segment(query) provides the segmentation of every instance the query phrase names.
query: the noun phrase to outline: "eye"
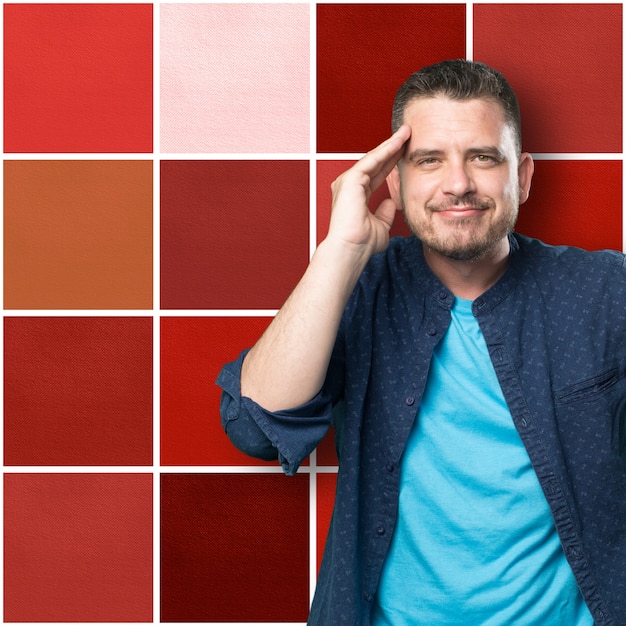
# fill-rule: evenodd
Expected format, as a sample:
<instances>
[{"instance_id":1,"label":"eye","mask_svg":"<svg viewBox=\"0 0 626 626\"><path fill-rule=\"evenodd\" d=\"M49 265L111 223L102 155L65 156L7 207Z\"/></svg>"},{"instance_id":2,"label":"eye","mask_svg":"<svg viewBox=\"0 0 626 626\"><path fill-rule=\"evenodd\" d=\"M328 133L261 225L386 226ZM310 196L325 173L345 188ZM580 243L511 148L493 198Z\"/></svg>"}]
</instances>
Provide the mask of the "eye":
<instances>
[{"instance_id":1,"label":"eye","mask_svg":"<svg viewBox=\"0 0 626 626\"><path fill-rule=\"evenodd\" d=\"M433 167L437 165L441 161L437 158L433 157L429 157L421 159L417 162L417 165L424 167Z\"/></svg>"},{"instance_id":2,"label":"eye","mask_svg":"<svg viewBox=\"0 0 626 626\"><path fill-rule=\"evenodd\" d=\"M481 153L474 156L472 160L476 163L482 166L489 167L495 166L501 162L501 159L494 155Z\"/></svg>"}]
</instances>

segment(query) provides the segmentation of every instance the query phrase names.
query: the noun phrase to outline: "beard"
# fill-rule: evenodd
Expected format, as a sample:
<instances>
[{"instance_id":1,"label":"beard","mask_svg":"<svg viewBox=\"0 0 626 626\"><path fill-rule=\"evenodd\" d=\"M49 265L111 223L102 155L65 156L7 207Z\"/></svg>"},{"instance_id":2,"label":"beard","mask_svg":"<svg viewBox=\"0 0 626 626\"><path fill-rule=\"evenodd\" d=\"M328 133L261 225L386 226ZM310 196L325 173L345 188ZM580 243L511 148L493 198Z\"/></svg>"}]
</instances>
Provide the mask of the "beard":
<instances>
[{"instance_id":1,"label":"beard","mask_svg":"<svg viewBox=\"0 0 626 626\"><path fill-rule=\"evenodd\" d=\"M403 202L403 211L406 222L413 233L426 246L435 252L450 259L460 261L478 261L488 256L513 230L517 220L519 203L511 199L510 206L489 222L486 214L475 216L446 219L445 224L435 216L439 212L449 210L461 205L484 211L492 211L495 207L495 203L492 199L460 198L448 203L426 203L425 214L435 218L421 220L410 217Z\"/></svg>"}]
</instances>

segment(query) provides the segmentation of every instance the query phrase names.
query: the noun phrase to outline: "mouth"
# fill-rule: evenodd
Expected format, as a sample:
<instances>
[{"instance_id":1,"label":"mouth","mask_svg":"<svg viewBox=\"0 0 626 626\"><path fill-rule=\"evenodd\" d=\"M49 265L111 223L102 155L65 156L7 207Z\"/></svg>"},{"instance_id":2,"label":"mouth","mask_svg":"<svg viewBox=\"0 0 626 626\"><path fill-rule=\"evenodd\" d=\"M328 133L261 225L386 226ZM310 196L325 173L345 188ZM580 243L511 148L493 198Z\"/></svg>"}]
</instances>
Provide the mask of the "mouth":
<instances>
[{"instance_id":1,"label":"mouth","mask_svg":"<svg viewBox=\"0 0 626 626\"><path fill-rule=\"evenodd\" d=\"M434 210L434 212L440 215L444 218L452 219L465 218L465 219L482 215L485 210L490 207L478 208L474 206L455 206L447 208Z\"/></svg>"}]
</instances>

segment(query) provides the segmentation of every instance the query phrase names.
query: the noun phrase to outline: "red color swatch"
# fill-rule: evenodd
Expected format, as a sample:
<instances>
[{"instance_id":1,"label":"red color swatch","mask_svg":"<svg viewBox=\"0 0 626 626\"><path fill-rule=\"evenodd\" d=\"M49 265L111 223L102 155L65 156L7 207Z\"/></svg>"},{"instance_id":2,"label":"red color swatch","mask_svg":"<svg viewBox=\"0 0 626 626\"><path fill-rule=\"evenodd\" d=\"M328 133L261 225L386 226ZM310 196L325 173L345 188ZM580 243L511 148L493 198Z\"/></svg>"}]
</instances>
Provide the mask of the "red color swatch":
<instances>
[{"instance_id":1,"label":"red color swatch","mask_svg":"<svg viewBox=\"0 0 626 626\"><path fill-rule=\"evenodd\" d=\"M577 246L592 250L608 248L622 251L622 161L547 161L536 161L529 201L520 206L520 214L516 230L555 245L565 244Z\"/></svg>"},{"instance_id":2,"label":"red color swatch","mask_svg":"<svg viewBox=\"0 0 626 626\"><path fill-rule=\"evenodd\" d=\"M237 450L226 436L222 428L219 412L221 389L214 384L223 364L235 359L243 349L250 347L257 341L270 322L272 318L161 317L161 465L258 465L267 463L250 457Z\"/></svg>"},{"instance_id":3,"label":"red color swatch","mask_svg":"<svg viewBox=\"0 0 626 626\"><path fill-rule=\"evenodd\" d=\"M93 152L152 152L153 37L152 4L8 4L4 8L4 151L9 152Z\"/></svg>"},{"instance_id":4,"label":"red color swatch","mask_svg":"<svg viewBox=\"0 0 626 626\"><path fill-rule=\"evenodd\" d=\"M515 4L475 4L473 25L474 37L474 58L492 65L505 74L518 94L523 118L524 149L534 153L622 152L622 3L564 4L519 3Z\"/></svg>"},{"instance_id":5,"label":"red color swatch","mask_svg":"<svg viewBox=\"0 0 626 626\"><path fill-rule=\"evenodd\" d=\"M152 474L64 474L5 474L4 482L4 621L12 622L151 622L153 618L153 529Z\"/></svg>"},{"instance_id":6,"label":"red color swatch","mask_svg":"<svg viewBox=\"0 0 626 626\"><path fill-rule=\"evenodd\" d=\"M332 425L329 431L325 438L321 441L316 449L316 464L319 466L338 466L338 460L334 435L334 429Z\"/></svg>"},{"instance_id":7,"label":"red color swatch","mask_svg":"<svg viewBox=\"0 0 626 626\"><path fill-rule=\"evenodd\" d=\"M337 473L318 473L316 478L317 482L317 498L316 502L317 510L317 565L318 573L321 563L334 507L337 478Z\"/></svg>"},{"instance_id":8,"label":"red color swatch","mask_svg":"<svg viewBox=\"0 0 626 626\"><path fill-rule=\"evenodd\" d=\"M7 317L4 321L4 463L10 465L152 465L152 318L44 317Z\"/></svg>"},{"instance_id":9,"label":"red color swatch","mask_svg":"<svg viewBox=\"0 0 626 626\"><path fill-rule=\"evenodd\" d=\"M307 267L309 256L309 164L305 161L162 161L161 166L161 307L168 309L279 309Z\"/></svg>"},{"instance_id":10,"label":"red color swatch","mask_svg":"<svg viewBox=\"0 0 626 626\"><path fill-rule=\"evenodd\" d=\"M317 4L317 152L365 152L391 135L391 108L397 90L408 76L423 66L446 59L465 57L465 4L394 4L381 3L377 4Z\"/></svg>"},{"instance_id":11,"label":"red color swatch","mask_svg":"<svg viewBox=\"0 0 626 626\"><path fill-rule=\"evenodd\" d=\"M309 476L303 473L290 478L281 474L162 474L161 479L161 621L206 622L305 622L308 614L309 560Z\"/></svg>"}]
</instances>

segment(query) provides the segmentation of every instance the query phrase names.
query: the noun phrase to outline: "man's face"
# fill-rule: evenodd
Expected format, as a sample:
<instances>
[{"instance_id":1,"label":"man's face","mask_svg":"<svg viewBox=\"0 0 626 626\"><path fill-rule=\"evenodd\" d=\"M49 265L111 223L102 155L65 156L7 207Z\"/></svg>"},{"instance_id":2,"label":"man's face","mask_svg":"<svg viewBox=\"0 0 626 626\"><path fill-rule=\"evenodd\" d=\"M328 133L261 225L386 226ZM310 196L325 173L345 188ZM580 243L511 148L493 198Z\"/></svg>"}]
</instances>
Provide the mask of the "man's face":
<instances>
[{"instance_id":1,"label":"man's face","mask_svg":"<svg viewBox=\"0 0 626 626\"><path fill-rule=\"evenodd\" d=\"M460 260L475 260L483 258L505 244L507 236L516 222L519 204L527 199L533 170L532 158L527 154L518 155L512 129L505 121L503 109L499 103L482 99L458 101L437 97L413 99L406 107L404 121L412 130L403 158L388 179L392 197L403 210L410 228L429 250L449 258Z\"/></svg>"}]
</instances>

